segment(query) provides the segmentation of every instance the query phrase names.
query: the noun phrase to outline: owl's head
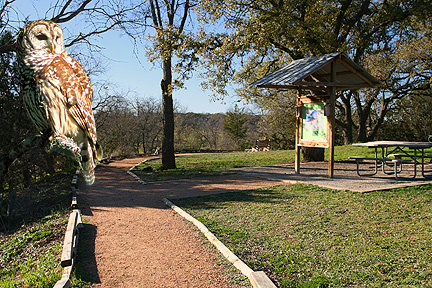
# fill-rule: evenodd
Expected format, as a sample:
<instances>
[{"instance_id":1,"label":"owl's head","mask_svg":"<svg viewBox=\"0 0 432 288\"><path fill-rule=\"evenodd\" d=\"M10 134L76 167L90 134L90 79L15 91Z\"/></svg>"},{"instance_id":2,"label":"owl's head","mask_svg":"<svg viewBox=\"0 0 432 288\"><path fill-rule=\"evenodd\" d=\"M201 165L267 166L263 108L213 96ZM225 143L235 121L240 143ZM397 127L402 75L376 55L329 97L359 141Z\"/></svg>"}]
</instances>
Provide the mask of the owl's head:
<instances>
[{"instance_id":1,"label":"owl's head","mask_svg":"<svg viewBox=\"0 0 432 288\"><path fill-rule=\"evenodd\" d=\"M40 20L31 22L24 27L21 31L18 37L17 42L19 52L27 53L32 52L37 50L49 53L58 54L65 52L64 42L62 29L55 23L50 21L44 20Z\"/></svg>"}]
</instances>

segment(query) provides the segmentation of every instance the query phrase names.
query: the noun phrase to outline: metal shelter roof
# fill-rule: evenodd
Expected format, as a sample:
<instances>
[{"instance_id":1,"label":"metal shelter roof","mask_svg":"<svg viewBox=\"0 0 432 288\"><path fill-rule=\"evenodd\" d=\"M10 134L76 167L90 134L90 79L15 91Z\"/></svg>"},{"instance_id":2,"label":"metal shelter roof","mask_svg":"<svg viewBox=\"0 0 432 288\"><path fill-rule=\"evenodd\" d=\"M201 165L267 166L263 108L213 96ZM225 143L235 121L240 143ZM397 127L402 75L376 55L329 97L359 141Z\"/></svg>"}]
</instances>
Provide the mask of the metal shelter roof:
<instances>
[{"instance_id":1,"label":"metal shelter roof","mask_svg":"<svg viewBox=\"0 0 432 288\"><path fill-rule=\"evenodd\" d=\"M286 88L295 89L299 88L312 89L323 89L335 85L337 90L342 90L374 87L382 83L367 72L343 53L334 53L295 60L290 63L286 66L252 83L258 87L269 88ZM331 63L335 60L336 79L335 83L331 83Z\"/></svg>"}]
</instances>

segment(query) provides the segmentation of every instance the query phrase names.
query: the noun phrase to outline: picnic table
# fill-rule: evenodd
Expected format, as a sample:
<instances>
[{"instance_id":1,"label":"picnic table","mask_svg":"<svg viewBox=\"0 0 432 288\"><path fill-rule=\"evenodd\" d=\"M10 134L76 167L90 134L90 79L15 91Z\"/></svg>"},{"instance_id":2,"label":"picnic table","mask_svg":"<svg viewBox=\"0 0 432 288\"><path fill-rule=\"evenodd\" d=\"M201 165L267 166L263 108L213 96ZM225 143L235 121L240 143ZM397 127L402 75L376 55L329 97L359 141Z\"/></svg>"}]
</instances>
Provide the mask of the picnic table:
<instances>
[{"instance_id":1,"label":"picnic table","mask_svg":"<svg viewBox=\"0 0 432 288\"><path fill-rule=\"evenodd\" d=\"M421 165L421 170L422 176L426 178L425 171L425 159L430 159L432 156L425 153L425 149L432 147L432 143L428 142L416 142L394 141L374 141L370 142L353 144L353 146L362 146L372 148L375 150L375 157L350 156L349 159L356 160L357 168L357 174L360 176L366 176L360 174L359 164L365 161L372 161L374 164L374 171L367 176L375 175L378 171L378 166L381 165L383 173L388 174L394 174L395 178L398 179L398 175L402 170L402 165L407 164L413 164L414 168L414 172L412 178L416 178L417 174L417 165ZM386 166L393 166L393 171L386 171Z\"/></svg>"}]
</instances>

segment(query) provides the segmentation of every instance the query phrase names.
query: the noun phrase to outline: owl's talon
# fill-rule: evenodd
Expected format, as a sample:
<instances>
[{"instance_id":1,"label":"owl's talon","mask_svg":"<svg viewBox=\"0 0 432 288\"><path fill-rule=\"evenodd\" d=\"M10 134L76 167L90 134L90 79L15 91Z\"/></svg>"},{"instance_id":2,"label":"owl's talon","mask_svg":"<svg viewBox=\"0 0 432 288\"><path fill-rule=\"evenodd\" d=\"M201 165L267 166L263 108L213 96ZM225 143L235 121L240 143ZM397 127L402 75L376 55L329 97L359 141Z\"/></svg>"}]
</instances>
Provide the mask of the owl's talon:
<instances>
[{"instance_id":1,"label":"owl's talon","mask_svg":"<svg viewBox=\"0 0 432 288\"><path fill-rule=\"evenodd\" d=\"M68 138L64 138L60 136L56 136L51 139L49 147L50 151L54 151L62 154L74 160L79 163L81 163L81 150L73 140L74 139Z\"/></svg>"}]
</instances>

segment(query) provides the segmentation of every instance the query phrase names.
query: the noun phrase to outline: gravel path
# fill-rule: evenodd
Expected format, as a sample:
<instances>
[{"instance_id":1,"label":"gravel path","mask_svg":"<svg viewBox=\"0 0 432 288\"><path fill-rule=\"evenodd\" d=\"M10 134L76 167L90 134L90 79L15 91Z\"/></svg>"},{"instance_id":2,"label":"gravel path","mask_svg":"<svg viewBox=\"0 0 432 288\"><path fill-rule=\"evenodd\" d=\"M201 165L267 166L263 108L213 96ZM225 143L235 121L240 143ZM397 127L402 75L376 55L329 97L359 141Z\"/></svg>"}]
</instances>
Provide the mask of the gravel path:
<instances>
[{"instance_id":1,"label":"gravel path","mask_svg":"<svg viewBox=\"0 0 432 288\"><path fill-rule=\"evenodd\" d=\"M213 250L191 225L164 205L161 199L165 197L170 198L184 197L258 188L278 184L278 181L261 180L244 175L233 175L152 184L143 185L125 172L131 167L146 158L134 158L103 164L96 170L96 183L90 186L81 185L78 191L81 203L83 218L87 220L86 227L91 239L89 243L84 244L91 249L90 254L94 254L94 259L88 259L85 263L91 281L95 283L93 287L211 287L239 287L231 284L230 280L224 277L223 267L217 264L221 261L221 256Z\"/></svg>"}]
</instances>

